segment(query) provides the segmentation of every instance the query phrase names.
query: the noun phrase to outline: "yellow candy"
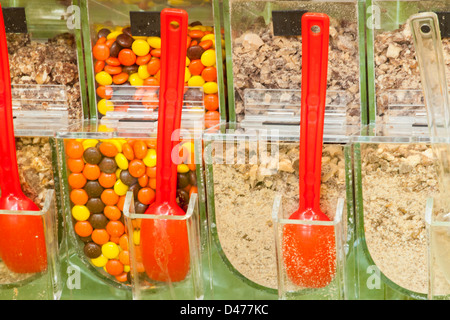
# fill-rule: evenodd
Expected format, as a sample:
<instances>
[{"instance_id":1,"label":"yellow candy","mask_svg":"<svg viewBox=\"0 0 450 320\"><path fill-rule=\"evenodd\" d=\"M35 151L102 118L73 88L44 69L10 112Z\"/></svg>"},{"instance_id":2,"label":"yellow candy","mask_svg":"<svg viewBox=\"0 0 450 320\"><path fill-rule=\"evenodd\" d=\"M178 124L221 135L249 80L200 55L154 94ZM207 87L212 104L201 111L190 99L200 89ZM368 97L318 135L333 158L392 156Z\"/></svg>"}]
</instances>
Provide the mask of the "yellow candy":
<instances>
[{"instance_id":1,"label":"yellow candy","mask_svg":"<svg viewBox=\"0 0 450 320\"><path fill-rule=\"evenodd\" d=\"M205 80L199 75L195 75L190 78L188 82L188 86L193 87L199 87L204 85L205 84Z\"/></svg>"},{"instance_id":2,"label":"yellow candy","mask_svg":"<svg viewBox=\"0 0 450 320\"><path fill-rule=\"evenodd\" d=\"M102 72L97 73L95 77L96 81L101 85L107 86L112 84L112 79L111 75L104 71L100 71Z\"/></svg>"},{"instance_id":3,"label":"yellow candy","mask_svg":"<svg viewBox=\"0 0 450 320\"><path fill-rule=\"evenodd\" d=\"M128 271L129 273L131 269L130 265L124 265L124 267L123 271L127 273Z\"/></svg>"},{"instance_id":4,"label":"yellow candy","mask_svg":"<svg viewBox=\"0 0 450 320\"><path fill-rule=\"evenodd\" d=\"M218 86L216 82L208 82L203 85L203 89L205 94L213 94L218 92Z\"/></svg>"},{"instance_id":5,"label":"yellow candy","mask_svg":"<svg viewBox=\"0 0 450 320\"><path fill-rule=\"evenodd\" d=\"M187 56L186 58L186 67L189 66L190 62L190 60Z\"/></svg>"},{"instance_id":6,"label":"yellow candy","mask_svg":"<svg viewBox=\"0 0 450 320\"><path fill-rule=\"evenodd\" d=\"M134 86L143 86L144 82L144 80L140 78L138 73L134 73L130 75L128 81L129 79L130 84Z\"/></svg>"},{"instance_id":7,"label":"yellow candy","mask_svg":"<svg viewBox=\"0 0 450 320\"><path fill-rule=\"evenodd\" d=\"M123 153L118 153L115 157L115 161L120 169L125 170L129 169L128 168L128 161L126 157L125 157Z\"/></svg>"},{"instance_id":8,"label":"yellow candy","mask_svg":"<svg viewBox=\"0 0 450 320\"><path fill-rule=\"evenodd\" d=\"M98 131L101 132L113 132L115 131L114 128L111 128L103 124L100 124L98 127Z\"/></svg>"},{"instance_id":9,"label":"yellow candy","mask_svg":"<svg viewBox=\"0 0 450 320\"><path fill-rule=\"evenodd\" d=\"M86 206L82 205L75 205L72 209L72 215L75 220L80 221L86 221L90 216L90 212L88 208Z\"/></svg>"},{"instance_id":10,"label":"yellow candy","mask_svg":"<svg viewBox=\"0 0 450 320\"><path fill-rule=\"evenodd\" d=\"M104 99L102 99L98 102L97 109L98 107L98 112L103 115L107 115L105 114L110 111L114 111L114 105L112 101Z\"/></svg>"},{"instance_id":11,"label":"yellow candy","mask_svg":"<svg viewBox=\"0 0 450 320\"><path fill-rule=\"evenodd\" d=\"M115 145L119 153L122 152L122 147L123 143L122 143L118 140L114 139L110 139L109 142Z\"/></svg>"},{"instance_id":12,"label":"yellow candy","mask_svg":"<svg viewBox=\"0 0 450 320\"><path fill-rule=\"evenodd\" d=\"M202 64L206 67L210 67L216 64L216 59L215 50L212 49L208 49L202 54L201 59Z\"/></svg>"},{"instance_id":13,"label":"yellow candy","mask_svg":"<svg viewBox=\"0 0 450 320\"><path fill-rule=\"evenodd\" d=\"M189 172L189 167L185 164L181 164L177 165L177 172L180 173L185 173Z\"/></svg>"},{"instance_id":14,"label":"yellow candy","mask_svg":"<svg viewBox=\"0 0 450 320\"><path fill-rule=\"evenodd\" d=\"M116 174L116 178L119 179L120 179L120 175L122 171L122 169L118 168L115 173Z\"/></svg>"},{"instance_id":15,"label":"yellow candy","mask_svg":"<svg viewBox=\"0 0 450 320\"><path fill-rule=\"evenodd\" d=\"M92 259L91 258L91 262L94 266L99 267L104 267L108 261L108 257L107 259L104 255L100 255L99 257Z\"/></svg>"},{"instance_id":16,"label":"yellow candy","mask_svg":"<svg viewBox=\"0 0 450 320\"><path fill-rule=\"evenodd\" d=\"M191 77L191 75L190 71L188 67L186 67L185 70L185 82L188 82Z\"/></svg>"},{"instance_id":17,"label":"yellow candy","mask_svg":"<svg viewBox=\"0 0 450 320\"><path fill-rule=\"evenodd\" d=\"M150 46L148 42L142 39L138 39L134 41L132 45L132 51L138 56L143 56L147 55L150 51Z\"/></svg>"},{"instance_id":18,"label":"yellow candy","mask_svg":"<svg viewBox=\"0 0 450 320\"><path fill-rule=\"evenodd\" d=\"M211 33L209 34L208 34L201 38L201 41L210 40L212 40L214 43L215 39L215 35Z\"/></svg>"},{"instance_id":19,"label":"yellow candy","mask_svg":"<svg viewBox=\"0 0 450 320\"><path fill-rule=\"evenodd\" d=\"M117 195L122 196L126 194L129 188L129 186L125 185L119 178L114 185L114 191Z\"/></svg>"},{"instance_id":20,"label":"yellow candy","mask_svg":"<svg viewBox=\"0 0 450 320\"><path fill-rule=\"evenodd\" d=\"M121 31L114 31L110 33L107 36L107 38L108 40L117 38L117 37L124 32Z\"/></svg>"},{"instance_id":21,"label":"yellow candy","mask_svg":"<svg viewBox=\"0 0 450 320\"><path fill-rule=\"evenodd\" d=\"M117 257L118 256L120 252L119 248L117 244L113 242L106 242L101 248L103 256L109 259L113 259Z\"/></svg>"},{"instance_id":22,"label":"yellow candy","mask_svg":"<svg viewBox=\"0 0 450 320\"><path fill-rule=\"evenodd\" d=\"M85 150L86 149L90 147L95 147L98 143L99 141L96 139L87 139L83 141L82 144Z\"/></svg>"},{"instance_id":23,"label":"yellow candy","mask_svg":"<svg viewBox=\"0 0 450 320\"><path fill-rule=\"evenodd\" d=\"M138 245L140 244L140 231L138 230L134 230L133 233L133 244L137 246Z\"/></svg>"},{"instance_id":24,"label":"yellow candy","mask_svg":"<svg viewBox=\"0 0 450 320\"><path fill-rule=\"evenodd\" d=\"M146 79L151 76L150 75L148 72L148 70L147 65L141 65L140 67L139 65L138 71L138 75L141 79L145 80Z\"/></svg>"},{"instance_id":25,"label":"yellow candy","mask_svg":"<svg viewBox=\"0 0 450 320\"><path fill-rule=\"evenodd\" d=\"M156 165L156 150L154 149L149 149L146 156L145 156L143 160L144 164L148 167L155 167Z\"/></svg>"},{"instance_id":26,"label":"yellow candy","mask_svg":"<svg viewBox=\"0 0 450 320\"><path fill-rule=\"evenodd\" d=\"M149 37L148 36L147 41L150 46L150 47L158 49L161 48L161 38L159 37Z\"/></svg>"}]
</instances>

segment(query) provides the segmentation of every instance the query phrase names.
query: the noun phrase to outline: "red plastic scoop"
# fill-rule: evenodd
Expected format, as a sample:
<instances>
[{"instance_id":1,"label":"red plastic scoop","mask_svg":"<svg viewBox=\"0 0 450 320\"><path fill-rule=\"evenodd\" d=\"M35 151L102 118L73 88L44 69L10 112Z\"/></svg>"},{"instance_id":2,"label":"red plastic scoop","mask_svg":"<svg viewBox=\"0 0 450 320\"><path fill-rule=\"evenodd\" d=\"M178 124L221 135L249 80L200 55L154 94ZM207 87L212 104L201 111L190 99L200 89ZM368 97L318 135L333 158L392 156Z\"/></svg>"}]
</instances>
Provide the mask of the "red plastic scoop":
<instances>
[{"instance_id":1,"label":"red plastic scoop","mask_svg":"<svg viewBox=\"0 0 450 320\"><path fill-rule=\"evenodd\" d=\"M305 13L302 18L302 76L301 119L299 176L299 188L300 192L299 209L291 215L290 219L330 221L330 219L320 210L321 161L322 153L324 119L327 79L329 32L329 18L326 14L312 13ZM308 288L320 288L329 284L335 273L335 240L333 227L320 225L289 224L284 227L283 234L283 254L286 271L290 280L296 285Z\"/></svg>"},{"instance_id":2,"label":"red plastic scoop","mask_svg":"<svg viewBox=\"0 0 450 320\"><path fill-rule=\"evenodd\" d=\"M4 21L0 5L0 126L0 186L1 190L0 205L0 210L21 211L40 211L36 204L24 195L21 188L18 171L13 121L9 64ZM47 259L43 223L41 217L21 214L14 215L8 214L0 214L0 257L11 271L18 273L34 273L44 271L47 267Z\"/></svg>"},{"instance_id":3,"label":"red plastic scoop","mask_svg":"<svg viewBox=\"0 0 450 320\"><path fill-rule=\"evenodd\" d=\"M179 135L184 88L186 46L188 15L183 9L163 9L161 13L161 37L162 41L160 95L158 119L157 153L156 180L156 201L147 209L146 214L165 215L183 215L187 214L178 205L176 201L177 175L177 164L171 159L173 149L178 155ZM156 281L175 282L183 280L188 273L190 262L186 220L143 219L140 232L143 263L148 277Z\"/></svg>"}]
</instances>

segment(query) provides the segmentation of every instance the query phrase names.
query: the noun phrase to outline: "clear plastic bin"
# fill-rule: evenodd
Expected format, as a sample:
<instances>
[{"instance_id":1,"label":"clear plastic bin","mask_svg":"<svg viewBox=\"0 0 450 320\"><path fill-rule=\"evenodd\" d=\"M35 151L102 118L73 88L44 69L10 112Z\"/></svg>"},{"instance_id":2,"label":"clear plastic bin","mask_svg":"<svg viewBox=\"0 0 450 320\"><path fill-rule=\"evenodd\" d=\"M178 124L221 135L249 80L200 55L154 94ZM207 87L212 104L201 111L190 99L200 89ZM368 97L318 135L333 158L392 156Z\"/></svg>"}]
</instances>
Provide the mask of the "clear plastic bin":
<instances>
[{"instance_id":1,"label":"clear plastic bin","mask_svg":"<svg viewBox=\"0 0 450 320\"><path fill-rule=\"evenodd\" d=\"M111 122L109 126L95 122L84 122L79 130L57 133L61 174L61 189L69 251L67 264L79 275L81 285L69 291L67 296L73 299L84 299L89 296L95 299L132 299L137 296L143 297L141 293L135 291L132 275L132 258L130 250L126 250L130 238L125 225L126 195L129 190L134 194L135 211L129 214L142 214L154 199L156 184L156 135L157 123L144 121L130 122ZM198 132L193 129L186 130L182 119L182 128L180 132L183 156L179 165L177 197L181 207L187 210L189 202L189 193L197 193L199 198L198 213L203 222L206 213L201 156L201 143L198 139ZM133 152L141 145L146 154L135 152L136 158L129 160L125 144L133 146ZM121 258L103 252L105 245L114 252L123 253L122 266L116 263ZM82 147L82 159L72 152L72 142ZM96 166L93 159L99 154L101 159ZM107 151L107 146L116 151L114 156ZM206 240L202 240L202 250L206 250ZM139 167L144 168L145 173L140 175ZM89 229L83 233L82 223ZM83 153L90 148L91 156ZM77 178L82 179L82 184L77 185ZM105 149L101 149L99 143L104 145ZM203 230L201 236L206 236ZM126 253L130 258L126 259Z\"/></svg>"},{"instance_id":2,"label":"clear plastic bin","mask_svg":"<svg viewBox=\"0 0 450 320\"><path fill-rule=\"evenodd\" d=\"M171 1L139 1L111 0L105 1L87 0L82 11L86 13L83 30L85 48L88 48L87 75L90 91L91 117L101 119L122 117L124 113L129 116L144 118L151 116L152 102L157 96L159 84L159 62L161 41L159 31L160 27L159 14L162 9L168 7L182 8L189 13L189 39L198 43L191 42L187 49L186 72L185 83L188 88L203 88L204 97L197 96L201 102L205 101L206 108L204 116L205 127L216 125L220 119L226 119L226 108L224 92L223 63L221 27L217 9L213 9L212 1L180 1L175 3ZM105 60L97 54L97 42L106 37L107 45L111 46L109 57L114 59ZM123 50L130 52L131 60L116 59ZM188 97L185 101L185 109L195 109L195 104L190 103ZM125 99L121 94L121 90L132 91ZM146 92L144 97L135 96L135 92ZM133 32L132 37L128 36Z\"/></svg>"},{"instance_id":3,"label":"clear plastic bin","mask_svg":"<svg viewBox=\"0 0 450 320\"><path fill-rule=\"evenodd\" d=\"M210 244L210 276L214 299L265 299L294 298L336 299L344 297L343 278L338 277L333 292L307 290L295 295L286 287L281 274L278 278L275 233L276 227L272 216L275 198L282 195L282 206L278 210L283 214L288 211L294 212L298 207L298 187L299 127L282 125L278 126L253 127L231 124L225 124L216 128L208 130L203 136L205 147L204 151ZM353 203L350 153L346 143L350 140L347 135L334 133L332 126L326 126L324 140L322 164L321 208L331 219L330 227L341 233L335 238L350 240L353 236L351 227L345 227L352 218ZM339 255L339 259L349 258L352 252L346 251L345 258ZM346 133L350 135L356 133L348 127ZM345 212L337 209L342 205L347 208ZM279 218L278 224L281 225L287 221ZM345 198L345 205L337 201Z\"/></svg>"},{"instance_id":4,"label":"clear plastic bin","mask_svg":"<svg viewBox=\"0 0 450 320\"><path fill-rule=\"evenodd\" d=\"M37 273L17 273L9 270L7 265L0 259L0 300L56 300L61 298L63 287L63 280L61 272L60 259L60 245L58 235L58 221L56 209L55 194L54 190L48 190L45 196L43 208L39 211L11 211L1 210L0 215L16 216L17 215L26 216L32 219L38 219L42 220L44 236L45 236L45 252L40 253L44 255L48 265L44 271Z\"/></svg>"},{"instance_id":5,"label":"clear plastic bin","mask_svg":"<svg viewBox=\"0 0 450 320\"><path fill-rule=\"evenodd\" d=\"M369 115L370 122L385 125L399 126L410 125L426 125L426 111L422 89L420 74L416 58L412 35L408 21L413 14L432 11L437 12L441 23L442 42L447 66L447 78L450 78L450 64L448 63L450 55L450 34L448 34L448 20L444 18L450 10L450 4L447 0L429 1L387 0L366 0L367 59L367 72Z\"/></svg>"},{"instance_id":6,"label":"clear plastic bin","mask_svg":"<svg viewBox=\"0 0 450 320\"><path fill-rule=\"evenodd\" d=\"M223 14L227 61L227 84L230 122L245 123L249 121L258 121L262 124L279 123L298 124L300 119L299 105L301 84L301 15L306 11L326 13L330 16L330 35L329 68L327 98L327 107L333 115L333 120L341 125L367 124L367 112L365 103L365 68L364 19L359 19L359 11L364 9L364 1L256 1L228 0L223 2Z\"/></svg>"},{"instance_id":7,"label":"clear plastic bin","mask_svg":"<svg viewBox=\"0 0 450 320\"><path fill-rule=\"evenodd\" d=\"M366 134L353 138L353 150L355 202L355 224L356 228L355 257L355 267L357 282L354 299L387 299L426 299L429 290L428 259L429 244L427 238L425 214L427 198L438 196L443 192L440 186L433 145L428 135L428 127L411 128L401 127L394 130L382 126L377 128L367 128Z\"/></svg>"},{"instance_id":8,"label":"clear plastic bin","mask_svg":"<svg viewBox=\"0 0 450 320\"><path fill-rule=\"evenodd\" d=\"M1 4L6 18L5 27L6 27L10 67L14 116L24 121L33 122L44 130L49 123L63 127L68 126L73 119L78 121L89 118L85 74L84 54L82 48L81 31L79 25L81 17L78 1L66 1L48 0L42 1L22 0L16 1L2 0Z\"/></svg>"}]
</instances>

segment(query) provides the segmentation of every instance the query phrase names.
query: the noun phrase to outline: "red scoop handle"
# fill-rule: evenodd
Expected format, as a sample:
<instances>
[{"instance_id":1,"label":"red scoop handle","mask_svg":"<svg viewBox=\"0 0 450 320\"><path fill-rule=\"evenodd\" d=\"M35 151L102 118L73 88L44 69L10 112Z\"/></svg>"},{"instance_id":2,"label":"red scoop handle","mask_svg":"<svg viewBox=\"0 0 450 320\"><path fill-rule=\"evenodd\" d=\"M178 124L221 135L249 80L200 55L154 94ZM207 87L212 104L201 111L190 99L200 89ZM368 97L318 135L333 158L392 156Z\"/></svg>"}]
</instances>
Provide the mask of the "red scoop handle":
<instances>
[{"instance_id":1,"label":"red scoop handle","mask_svg":"<svg viewBox=\"0 0 450 320\"><path fill-rule=\"evenodd\" d=\"M172 150L177 151L180 137L179 131L181 123L181 117L184 92L184 84L186 61L186 43L188 24L188 15L186 11L180 9L166 8L161 11L161 38L162 42L161 53L161 72L159 101L157 151L156 198L156 203L170 202L171 203L176 202L177 170L177 165L172 159Z\"/></svg>"},{"instance_id":2,"label":"red scoop handle","mask_svg":"<svg viewBox=\"0 0 450 320\"><path fill-rule=\"evenodd\" d=\"M300 148L299 177L300 202L299 211L305 211L309 209L318 212L320 211L320 193L322 149L327 81L328 51L329 39L329 16L319 13L305 13L302 18L302 79Z\"/></svg>"},{"instance_id":3,"label":"red scoop handle","mask_svg":"<svg viewBox=\"0 0 450 320\"><path fill-rule=\"evenodd\" d=\"M20 183L18 170L13 120L12 109L12 100L9 64L6 35L2 11L0 5L0 93L0 128L2 132L0 135L0 187L4 197L8 194L22 194Z\"/></svg>"}]
</instances>

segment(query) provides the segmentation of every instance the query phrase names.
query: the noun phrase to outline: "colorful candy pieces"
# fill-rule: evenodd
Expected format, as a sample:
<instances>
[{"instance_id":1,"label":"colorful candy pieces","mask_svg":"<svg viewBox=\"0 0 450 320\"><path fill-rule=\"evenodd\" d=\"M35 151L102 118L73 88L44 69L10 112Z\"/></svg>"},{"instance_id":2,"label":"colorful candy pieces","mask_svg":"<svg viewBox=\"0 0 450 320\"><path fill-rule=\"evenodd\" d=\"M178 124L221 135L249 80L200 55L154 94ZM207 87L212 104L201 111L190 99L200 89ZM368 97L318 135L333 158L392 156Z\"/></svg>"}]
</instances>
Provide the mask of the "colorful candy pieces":
<instances>
[{"instance_id":1,"label":"colorful candy pieces","mask_svg":"<svg viewBox=\"0 0 450 320\"><path fill-rule=\"evenodd\" d=\"M137 140L127 139L104 139L66 140L65 148L69 173L68 182L70 189L71 210L75 233L84 244L84 253L91 263L96 267L102 268L119 282L129 282L130 260L130 252L128 248L128 233L124 224L123 209L126 193L131 190L134 195L135 213L144 213L148 207L155 201L156 177L156 139ZM191 192L197 192L196 169L194 158L194 147L192 142L187 141L182 143L180 150L180 163L178 167L178 179L177 202L186 211ZM137 252L139 251L139 221L133 221L134 230L131 236ZM140 259L138 252L136 258Z\"/></svg>"},{"instance_id":2,"label":"colorful candy pieces","mask_svg":"<svg viewBox=\"0 0 450 320\"><path fill-rule=\"evenodd\" d=\"M154 109L158 107L156 91L137 88L136 92L130 91L131 93L121 97L120 105L113 102L114 93L109 86L121 85L134 87L151 86L159 86L160 76L161 37L132 37L129 27L123 28L119 27L113 30L105 28L100 29L97 34L98 39L93 46L93 54L95 61L94 67L98 98L97 105L98 112L103 115L111 111L126 111L131 104L141 106L148 109ZM187 42L185 84L189 87L203 87L205 111L205 126L208 128L217 124L220 118L219 107L214 29L212 27L204 26L196 22L189 26Z\"/></svg>"}]
</instances>

